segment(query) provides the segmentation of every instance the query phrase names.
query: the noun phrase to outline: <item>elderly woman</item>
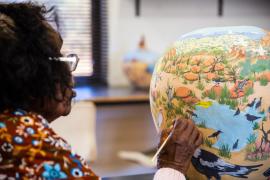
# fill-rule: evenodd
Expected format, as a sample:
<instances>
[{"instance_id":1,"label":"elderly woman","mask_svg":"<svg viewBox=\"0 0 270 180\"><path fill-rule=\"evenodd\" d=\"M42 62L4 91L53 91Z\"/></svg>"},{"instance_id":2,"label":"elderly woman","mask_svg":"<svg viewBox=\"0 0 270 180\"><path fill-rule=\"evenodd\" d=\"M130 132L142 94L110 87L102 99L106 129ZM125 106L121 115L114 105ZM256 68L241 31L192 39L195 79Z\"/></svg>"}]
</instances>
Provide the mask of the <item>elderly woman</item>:
<instances>
[{"instance_id":1,"label":"elderly woman","mask_svg":"<svg viewBox=\"0 0 270 180\"><path fill-rule=\"evenodd\" d=\"M73 178L96 179L98 178L87 165L80 156L72 152L71 148L67 142L56 134L50 127L49 123L61 116L67 116L71 109L71 101L76 95L72 88L74 86L71 73L76 67L78 59L75 54L65 57L61 53L62 40L60 36L48 23L45 18L46 10L43 6L39 6L31 3L14 3L12 4L0 4L0 80L1 84L0 93L0 178L5 179L62 179ZM191 121L180 121L176 124L172 137L160 155L158 163L160 169L157 173L155 178L158 179L167 173L172 174L177 174L179 178L184 178L182 174L185 174L189 165L191 157L194 151L201 143L202 136Z\"/></svg>"}]
</instances>

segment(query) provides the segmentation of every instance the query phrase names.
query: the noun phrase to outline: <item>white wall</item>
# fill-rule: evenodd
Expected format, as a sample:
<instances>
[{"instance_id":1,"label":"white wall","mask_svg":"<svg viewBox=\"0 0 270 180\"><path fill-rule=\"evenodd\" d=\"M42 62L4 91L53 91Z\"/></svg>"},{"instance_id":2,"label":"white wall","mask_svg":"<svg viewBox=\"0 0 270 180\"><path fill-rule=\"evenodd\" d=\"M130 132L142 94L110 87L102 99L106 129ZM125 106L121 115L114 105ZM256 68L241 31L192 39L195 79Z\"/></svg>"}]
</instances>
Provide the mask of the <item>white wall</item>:
<instances>
[{"instance_id":1,"label":"white wall","mask_svg":"<svg viewBox=\"0 0 270 180\"><path fill-rule=\"evenodd\" d=\"M71 145L72 149L86 160L88 161L92 161L96 160L97 156L96 135L96 107L93 102L87 101L78 101L72 108L71 113L67 116L63 116L54 121L50 124L56 133L66 140Z\"/></svg>"},{"instance_id":2,"label":"white wall","mask_svg":"<svg viewBox=\"0 0 270 180\"><path fill-rule=\"evenodd\" d=\"M150 49L157 52L161 55L170 44L177 39L180 35L202 27L217 26L246 25L255 25L270 30L270 4L269 0L224 0L224 17L217 17L217 0L141 0L141 15L138 17L135 16L135 9L134 0L108 0L109 16L109 70L108 81L111 86L128 86L128 82L122 70L122 61L124 54L136 48L141 35L145 35L147 44Z\"/></svg>"}]
</instances>

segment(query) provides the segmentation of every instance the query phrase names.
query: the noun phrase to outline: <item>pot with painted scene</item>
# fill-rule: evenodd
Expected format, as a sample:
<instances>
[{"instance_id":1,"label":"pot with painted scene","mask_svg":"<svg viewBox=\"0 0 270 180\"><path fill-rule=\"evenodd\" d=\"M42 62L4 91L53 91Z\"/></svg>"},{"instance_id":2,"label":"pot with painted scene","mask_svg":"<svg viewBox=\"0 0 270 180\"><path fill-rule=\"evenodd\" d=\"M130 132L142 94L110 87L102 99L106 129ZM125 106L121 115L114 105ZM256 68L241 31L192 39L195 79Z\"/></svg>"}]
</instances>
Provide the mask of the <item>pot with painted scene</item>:
<instances>
[{"instance_id":1,"label":"pot with painted scene","mask_svg":"<svg viewBox=\"0 0 270 180\"><path fill-rule=\"evenodd\" d=\"M263 29L251 26L234 26L232 27L217 27L201 29L182 35L157 62L152 78L150 90L150 104L153 117L157 130L160 131L171 126L174 119L189 118L193 120L204 136L204 142L202 146L196 150L192 158L192 163L187 175L189 179L240 179L244 178L255 179L266 179L270 177L270 33Z\"/></svg>"}]
</instances>

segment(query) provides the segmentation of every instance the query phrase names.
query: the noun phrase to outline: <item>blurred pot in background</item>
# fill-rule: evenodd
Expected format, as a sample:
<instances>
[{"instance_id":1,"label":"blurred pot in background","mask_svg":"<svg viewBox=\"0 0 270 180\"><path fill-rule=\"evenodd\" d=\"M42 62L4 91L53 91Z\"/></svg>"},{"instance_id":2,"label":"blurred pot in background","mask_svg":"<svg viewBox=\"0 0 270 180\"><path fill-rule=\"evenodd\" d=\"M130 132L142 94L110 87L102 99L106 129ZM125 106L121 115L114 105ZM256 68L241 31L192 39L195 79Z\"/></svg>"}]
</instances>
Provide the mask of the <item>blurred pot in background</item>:
<instances>
[{"instance_id":1,"label":"blurred pot in background","mask_svg":"<svg viewBox=\"0 0 270 180\"><path fill-rule=\"evenodd\" d=\"M129 80L132 87L137 89L141 89L148 90L150 86L151 78L157 58L157 54L147 49L145 43L145 39L146 38L142 37L140 43L139 41L138 49L129 53L125 55L124 59L123 68L124 72Z\"/></svg>"}]
</instances>

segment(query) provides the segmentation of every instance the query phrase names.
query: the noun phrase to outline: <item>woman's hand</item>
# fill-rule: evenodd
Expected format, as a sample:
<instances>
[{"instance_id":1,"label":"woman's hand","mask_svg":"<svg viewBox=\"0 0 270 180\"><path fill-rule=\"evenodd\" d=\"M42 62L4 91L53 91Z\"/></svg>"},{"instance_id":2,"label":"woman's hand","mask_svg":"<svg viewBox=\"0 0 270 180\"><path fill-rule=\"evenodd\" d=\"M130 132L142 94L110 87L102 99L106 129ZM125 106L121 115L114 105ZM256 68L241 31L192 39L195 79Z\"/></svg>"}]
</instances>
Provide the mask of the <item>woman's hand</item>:
<instances>
[{"instance_id":1,"label":"woman's hand","mask_svg":"<svg viewBox=\"0 0 270 180\"><path fill-rule=\"evenodd\" d=\"M186 174L189 167L192 156L197 148L201 145L203 141L203 137L201 132L198 130L196 126L192 120L180 119L182 120L176 120L175 123L174 127L172 130L172 134L170 138L163 149L160 153L158 157L158 165L157 163L158 168L172 168L179 171L184 174ZM159 147L161 145L169 134L169 130L163 130L161 134Z\"/></svg>"}]
</instances>

